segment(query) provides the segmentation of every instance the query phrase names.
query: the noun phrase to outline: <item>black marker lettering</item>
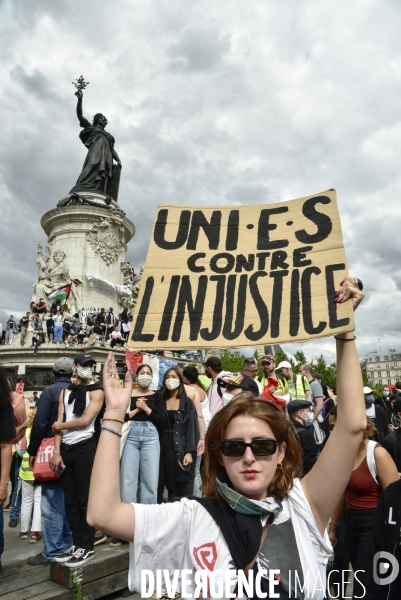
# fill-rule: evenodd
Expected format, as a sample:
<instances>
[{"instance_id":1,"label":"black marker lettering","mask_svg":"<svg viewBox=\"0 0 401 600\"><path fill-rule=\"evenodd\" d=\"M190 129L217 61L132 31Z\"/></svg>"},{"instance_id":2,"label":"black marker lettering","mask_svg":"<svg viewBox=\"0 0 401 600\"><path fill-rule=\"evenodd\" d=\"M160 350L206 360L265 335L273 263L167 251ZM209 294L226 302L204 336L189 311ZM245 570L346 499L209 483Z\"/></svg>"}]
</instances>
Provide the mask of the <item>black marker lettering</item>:
<instances>
[{"instance_id":1,"label":"black marker lettering","mask_svg":"<svg viewBox=\"0 0 401 600\"><path fill-rule=\"evenodd\" d=\"M311 198L305 201L302 211L304 216L317 225L317 232L313 234L309 234L305 229L296 231L295 234L296 238L302 243L307 244L313 244L321 242L329 236L332 230L332 222L330 217L323 213L318 212L315 208L316 204L320 203L323 204L330 204L331 202L330 198L326 196L319 196L317 197Z\"/></svg>"},{"instance_id":2,"label":"black marker lettering","mask_svg":"<svg viewBox=\"0 0 401 600\"><path fill-rule=\"evenodd\" d=\"M195 303L193 301L190 277L187 275L183 275L179 293L176 317L172 334L172 341L176 342L180 341L181 331L186 309L187 307L190 324L190 334L189 339L193 341L197 340L201 323L206 295L208 280L207 275L200 275L198 282L198 288L196 296Z\"/></svg>"},{"instance_id":3,"label":"black marker lettering","mask_svg":"<svg viewBox=\"0 0 401 600\"><path fill-rule=\"evenodd\" d=\"M253 271L254 268L255 256L254 254L250 254L248 255L248 259L242 254L236 256L236 265L235 272L240 274L243 270L249 272Z\"/></svg>"},{"instance_id":4,"label":"black marker lettering","mask_svg":"<svg viewBox=\"0 0 401 600\"><path fill-rule=\"evenodd\" d=\"M270 257L270 252L262 252L256 254L256 257L258 257L258 267L257 267L259 271L264 271L266 267L266 259Z\"/></svg>"},{"instance_id":5,"label":"black marker lettering","mask_svg":"<svg viewBox=\"0 0 401 600\"><path fill-rule=\"evenodd\" d=\"M271 265L271 270L275 270L279 268L286 270L290 266L285 261L287 258L287 253L284 251L279 251L281 250L273 252L272 256Z\"/></svg>"},{"instance_id":6,"label":"black marker lettering","mask_svg":"<svg viewBox=\"0 0 401 600\"><path fill-rule=\"evenodd\" d=\"M257 250L266 250L283 248L288 246L289 241L284 239L280 240L270 240L270 231L277 229L277 224L270 224L270 215L280 214L288 212L288 207L276 207L278 208L264 209L261 211L258 225L258 239Z\"/></svg>"},{"instance_id":7,"label":"black marker lettering","mask_svg":"<svg viewBox=\"0 0 401 600\"><path fill-rule=\"evenodd\" d=\"M201 210L195 210L193 213L190 230L188 238L187 247L188 250L196 250L200 228L202 228L209 242L209 249L214 250L218 249L220 237L221 216L222 216L221 211L213 211L211 217L210 224Z\"/></svg>"},{"instance_id":8,"label":"black marker lettering","mask_svg":"<svg viewBox=\"0 0 401 600\"><path fill-rule=\"evenodd\" d=\"M326 287L327 299L328 303L329 321L329 327L333 329L345 326L349 324L350 320L349 318L337 319L337 305L334 301L336 292L336 288L333 275L335 271L341 271L345 269L345 264L339 264L329 265L325 267Z\"/></svg>"},{"instance_id":9,"label":"black marker lettering","mask_svg":"<svg viewBox=\"0 0 401 600\"><path fill-rule=\"evenodd\" d=\"M293 254L293 267L301 267L308 266L312 264L312 261L309 259L304 260L306 257L306 252L313 250L313 246L305 246L303 247L294 249Z\"/></svg>"},{"instance_id":10,"label":"black marker lettering","mask_svg":"<svg viewBox=\"0 0 401 600\"><path fill-rule=\"evenodd\" d=\"M187 238L191 213L188 209L181 212L178 230L175 242L170 242L165 240L166 227L167 223L168 213L168 209L161 209L158 214L158 215L154 230L154 242L161 248L167 250L174 250L183 246Z\"/></svg>"},{"instance_id":11,"label":"black marker lettering","mask_svg":"<svg viewBox=\"0 0 401 600\"><path fill-rule=\"evenodd\" d=\"M282 304L283 288L283 278L289 275L289 271L276 271L269 274L274 278L273 292L272 297L271 324L271 337L275 338L279 337L280 333L280 321Z\"/></svg>"},{"instance_id":12,"label":"black marker lettering","mask_svg":"<svg viewBox=\"0 0 401 600\"><path fill-rule=\"evenodd\" d=\"M172 318L173 313L175 306L180 280L180 275L174 275L171 279L168 294L165 305L160 325L158 339L160 341L164 341L168 340Z\"/></svg>"},{"instance_id":13,"label":"black marker lettering","mask_svg":"<svg viewBox=\"0 0 401 600\"><path fill-rule=\"evenodd\" d=\"M225 249L228 251L232 251L237 249L238 240L239 232L239 210L231 210L229 215L227 227L227 232Z\"/></svg>"},{"instance_id":14,"label":"black marker lettering","mask_svg":"<svg viewBox=\"0 0 401 600\"><path fill-rule=\"evenodd\" d=\"M210 276L209 281L217 281L215 302L214 306L213 315L212 329L204 328L200 329L200 335L203 340L208 341L212 341L216 339L220 334L222 326L222 318L223 306L225 295L225 289L226 275L219 275L215 276Z\"/></svg>"},{"instance_id":15,"label":"black marker lettering","mask_svg":"<svg viewBox=\"0 0 401 600\"><path fill-rule=\"evenodd\" d=\"M142 298L141 304L136 321L134 329L132 336L132 341L137 342L152 342L154 338L154 334L144 334L143 331L153 289L154 285L154 277L148 277L146 281L144 294Z\"/></svg>"},{"instance_id":16,"label":"black marker lettering","mask_svg":"<svg viewBox=\"0 0 401 600\"><path fill-rule=\"evenodd\" d=\"M234 306L236 295L235 295L237 276L235 275L230 275L227 280L226 303L226 312L222 334L225 339L230 340L236 339L241 333L243 329L245 316L248 275L241 275L239 278L239 283L237 297L237 307L234 328L233 327Z\"/></svg>"},{"instance_id":17,"label":"black marker lettering","mask_svg":"<svg viewBox=\"0 0 401 600\"><path fill-rule=\"evenodd\" d=\"M291 276L291 283L290 306L290 323L289 330L290 336L294 337L298 335L299 328L300 324L300 295L299 291L300 275L298 269L293 269Z\"/></svg>"},{"instance_id":18,"label":"black marker lettering","mask_svg":"<svg viewBox=\"0 0 401 600\"><path fill-rule=\"evenodd\" d=\"M244 334L249 341L257 341L263 337L267 332L269 325L269 315L267 307L260 293L257 282L260 277L266 277L267 273L263 271L257 271L249 278L249 290L260 319L260 328L254 332L254 325L252 324L245 329Z\"/></svg>"},{"instance_id":19,"label":"black marker lettering","mask_svg":"<svg viewBox=\"0 0 401 600\"><path fill-rule=\"evenodd\" d=\"M224 274L230 272L234 268L235 258L234 256L228 253L220 253L213 256L210 261L210 268L214 273ZM226 260L227 262L225 266L220 267L216 264L220 260Z\"/></svg>"},{"instance_id":20,"label":"black marker lettering","mask_svg":"<svg viewBox=\"0 0 401 600\"><path fill-rule=\"evenodd\" d=\"M321 273L321 269L317 267L307 267L302 274L301 282L302 304L302 310L305 332L309 334L319 334L324 330L327 324L322 320L317 327L313 327L312 306L311 275L318 275Z\"/></svg>"},{"instance_id":21,"label":"black marker lettering","mask_svg":"<svg viewBox=\"0 0 401 600\"><path fill-rule=\"evenodd\" d=\"M193 272L198 273L203 272L205 271L205 267L198 265L196 265L196 261L202 258L206 258L206 253L201 252L192 255L188 258L187 263L188 269Z\"/></svg>"}]
</instances>

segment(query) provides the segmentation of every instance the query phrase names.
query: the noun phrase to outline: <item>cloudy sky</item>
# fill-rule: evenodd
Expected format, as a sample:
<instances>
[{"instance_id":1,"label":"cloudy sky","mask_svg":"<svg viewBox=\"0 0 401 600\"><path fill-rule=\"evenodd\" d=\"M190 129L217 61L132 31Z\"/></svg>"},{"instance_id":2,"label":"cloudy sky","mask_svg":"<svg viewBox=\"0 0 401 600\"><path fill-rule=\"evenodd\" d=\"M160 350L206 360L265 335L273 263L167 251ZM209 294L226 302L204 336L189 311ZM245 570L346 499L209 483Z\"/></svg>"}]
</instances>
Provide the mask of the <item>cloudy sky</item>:
<instances>
[{"instance_id":1,"label":"cloudy sky","mask_svg":"<svg viewBox=\"0 0 401 600\"><path fill-rule=\"evenodd\" d=\"M76 100L71 82L82 74L90 83L84 95L84 113L89 117L101 110L107 117L123 166L119 203L138 229L130 244L127 259L137 268L144 263L156 207L161 203L212 205L280 202L336 188L349 268L363 280L367 296L356 317L359 355L378 349L400 349L401 297L401 35L401 3L397 0L305 0L297 3L292 0L112 0L66 0L59 2L20 0L0 0L1 125L3 142L0 146L0 249L1 255L0 322L11 312L18 316L27 310L36 273L36 245L46 240L39 221L73 187L85 157L75 112ZM334 343L330 338L286 347L290 353L301 347L311 358L322 351L329 360L334 358Z\"/></svg>"}]
</instances>

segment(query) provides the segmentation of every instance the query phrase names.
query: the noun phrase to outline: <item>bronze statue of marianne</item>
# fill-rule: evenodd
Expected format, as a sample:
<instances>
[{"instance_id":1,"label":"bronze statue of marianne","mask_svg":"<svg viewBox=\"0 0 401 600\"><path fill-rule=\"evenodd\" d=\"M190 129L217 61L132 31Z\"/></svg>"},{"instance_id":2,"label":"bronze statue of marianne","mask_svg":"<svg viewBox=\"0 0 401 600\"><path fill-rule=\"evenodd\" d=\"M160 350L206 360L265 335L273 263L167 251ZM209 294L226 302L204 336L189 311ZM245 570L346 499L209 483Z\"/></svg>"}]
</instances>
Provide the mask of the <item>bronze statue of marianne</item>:
<instances>
[{"instance_id":1,"label":"bronze statue of marianne","mask_svg":"<svg viewBox=\"0 0 401 600\"><path fill-rule=\"evenodd\" d=\"M107 120L103 114L98 113L94 116L92 125L83 115L82 108L82 102L83 94L82 87L76 86L78 91L74 92L78 99L77 106L77 115L80 126L84 129L80 132L79 136L83 144L87 147L88 151L82 170L75 185L70 192L71 193L93 190L105 193L117 202L121 168L121 162L114 148L115 139L109 132L105 131Z\"/></svg>"}]
</instances>

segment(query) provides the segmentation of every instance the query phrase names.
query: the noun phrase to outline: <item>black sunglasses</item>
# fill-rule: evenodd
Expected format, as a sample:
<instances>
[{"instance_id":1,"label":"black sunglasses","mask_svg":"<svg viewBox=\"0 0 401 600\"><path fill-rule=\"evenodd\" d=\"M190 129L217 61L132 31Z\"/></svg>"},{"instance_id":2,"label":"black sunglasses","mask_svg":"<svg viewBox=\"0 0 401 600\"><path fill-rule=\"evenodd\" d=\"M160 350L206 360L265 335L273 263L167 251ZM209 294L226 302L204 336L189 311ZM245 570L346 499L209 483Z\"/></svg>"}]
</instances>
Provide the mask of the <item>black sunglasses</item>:
<instances>
[{"instance_id":1,"label":"black sunglasses","mask_svg":"<svg viewBox=\"0 0 401 600\"><path fill-rule=\"evenodd\" d=\"M262 361L261 364L264 365L268 365L273 364L274 361L266 360L268 361Z\"/></svg>"},{"instance_id":2,"label":"black sunglasses","mask_svg":"<svg viewBox=\"0 0 401 600\"><path fill-rule=\"evenodd\" d=\"M256 456L269 456L275 454L277 447L277 440L269 438L254 439L251 443L246 443L242 440L237 439L223 440L220 444L220 449L223 455L230 457L239 457L243 455L247 447L251 447L252 453Z\"/></svg>"}]
</instances>

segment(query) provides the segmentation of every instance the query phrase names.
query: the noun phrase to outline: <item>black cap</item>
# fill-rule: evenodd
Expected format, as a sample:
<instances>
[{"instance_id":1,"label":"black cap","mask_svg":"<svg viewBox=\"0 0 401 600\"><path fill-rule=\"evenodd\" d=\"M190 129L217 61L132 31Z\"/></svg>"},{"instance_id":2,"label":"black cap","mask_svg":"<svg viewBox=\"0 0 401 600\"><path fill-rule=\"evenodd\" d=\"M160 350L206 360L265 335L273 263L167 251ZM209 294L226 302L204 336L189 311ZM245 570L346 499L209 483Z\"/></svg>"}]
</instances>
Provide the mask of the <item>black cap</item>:
<instances>
[{"instance_id":1,"label":"black cap","mask_svg":"<svg viewBox=\"0 0 401 600\"><path fill-rule=\"evenodd\" d=\"M209 367L213 369L218 368L216 369L221 369L222 365L221 360L219 357L215 356L212 356L208 358L205 363L205 366Z\"/></svg>"},{"instance_id":2,"label":"black cap","mask_svg":"<svg viewBox=\"0 0 401 600\"><path fill-rule=\"evenodd\" d=\"M305 408L310 407L312 406L312 402L301 400L298 400L294 401L290 401L287 405L287 411L289 415L291 415L296 412Z\"/></svg>"},{"instance_id":3,"label":"black cap","mask_svg":"<svg viewBox=\"0 0 401 600\"><path fill-rule=\"evenodd\" d=\"M82 364L82 365L86 364L90 362L96 363L95 359L89 354L84 353L80 353L74 357L74 364Z\"/></svg>"}]
</instances>

